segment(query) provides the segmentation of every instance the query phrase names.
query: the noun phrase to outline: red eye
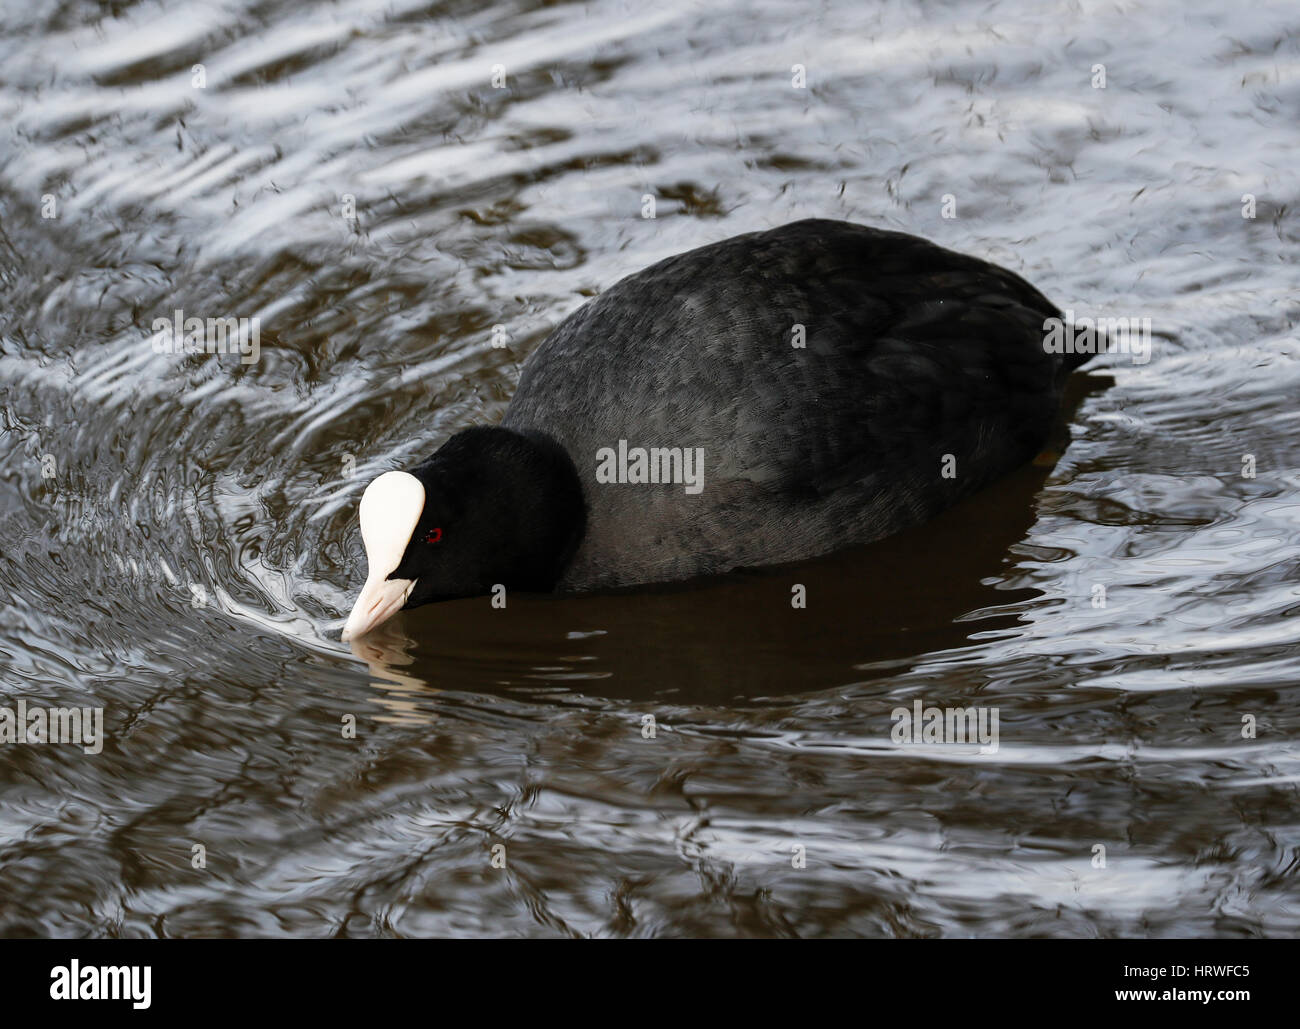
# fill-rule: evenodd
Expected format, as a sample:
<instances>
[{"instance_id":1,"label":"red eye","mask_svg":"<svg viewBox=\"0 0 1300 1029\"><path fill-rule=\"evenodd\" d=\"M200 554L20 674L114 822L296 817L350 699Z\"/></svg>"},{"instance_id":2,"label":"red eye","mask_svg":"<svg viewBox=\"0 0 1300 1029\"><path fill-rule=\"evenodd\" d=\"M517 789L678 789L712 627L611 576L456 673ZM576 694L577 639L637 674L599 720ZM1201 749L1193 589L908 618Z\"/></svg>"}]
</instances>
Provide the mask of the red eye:
<instances>
[{"instance_id":1,"label":"red eye","mask_svg":"<svg viewBox=\"0 0 1300 1029\"><path fill-rule=\"evenodd\" d=\"M427 543L437 543L441 540L442 534L442 529L439 527L429 531L424 540Z\"/></svg>"}]
</instances>

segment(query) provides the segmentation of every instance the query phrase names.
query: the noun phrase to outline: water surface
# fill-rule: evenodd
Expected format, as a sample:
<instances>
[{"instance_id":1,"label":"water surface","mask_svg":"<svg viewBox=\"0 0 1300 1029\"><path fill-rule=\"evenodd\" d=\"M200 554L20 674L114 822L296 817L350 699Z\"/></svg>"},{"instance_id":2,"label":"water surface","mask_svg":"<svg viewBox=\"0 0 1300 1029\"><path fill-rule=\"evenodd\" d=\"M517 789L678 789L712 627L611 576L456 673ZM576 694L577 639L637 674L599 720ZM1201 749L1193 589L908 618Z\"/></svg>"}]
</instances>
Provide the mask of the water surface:
<instances>
[{"instance_id":1,"label":"water surface","mask_svg":"<svg viewBox=\"0 0 1300 1029\"><path fill-rule=\"evenodd\" d=\"M103 707L103 753L56 744L0 747L0 934L57 936L1292 935L1300 931L1300 619L1300 297L1295 282L1300 15L1293 4L1138 3L744 3L188 2L8 4L0 34L0 702ZM1054 467L1028 468L925 527L852 555L701 584L608 596L512 597L503 612L481 599L422 607L352 648L337 636L364 571L354 505L371 476L421 459L461 427L500 419L526 356L561 318L621 276L688 247L814 215L909 231L1007 265L1076 312L1152 319L1151 360L1103 354L1076 383L1063 455ZM915 702L999 710L998 753L893 742L891 712ZM261 319L259 359L155 354L153 322L186 315ZM792 583L808 587L807 608L790 606Z\"/></svg>"}]
</instances>

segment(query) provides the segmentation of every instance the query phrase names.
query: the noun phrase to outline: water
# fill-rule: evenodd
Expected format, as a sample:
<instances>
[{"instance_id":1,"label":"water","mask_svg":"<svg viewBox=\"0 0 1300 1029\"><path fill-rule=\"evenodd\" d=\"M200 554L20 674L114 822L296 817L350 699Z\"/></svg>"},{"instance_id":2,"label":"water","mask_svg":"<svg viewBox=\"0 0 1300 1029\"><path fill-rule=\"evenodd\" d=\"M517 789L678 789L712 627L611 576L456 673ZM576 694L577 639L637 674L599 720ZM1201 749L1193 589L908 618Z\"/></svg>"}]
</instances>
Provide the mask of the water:
<instances>
[{"instance_id":1,"label":"water","mask_svg":"<svg viewBox=\"0 0 1300 1029\"><path fill-rule=\"evenodd\" d=\"M107 738L99 755L65 743L0 748L0 933L51 936L1292 935L1299 931L1300 452L1295 129L1300 107L1300 12L1290 3L821 3L462 3L344 1L337 3L9 4L0 38L0 590L4 704L102 706ZM459 428L500 419L525 356L565 314L619 277L682 249L812 215L899 228L1008 265L1076 312L1152 318L1150 362L1105 354L1077 379L1065 454L1053 468L1028 468L928 526L857 554L705 584L601 597L512 597L504 612L479 599L420 608L352 649L336 637L364 570L354 504L371 476L423 457ZM998 710L998 751L893 742L891 711L915 702ZM188 316L260 318L259 358L154 354L153 323L179 308ZM807 609L790 607L793 582L808 587Z\"/></svg>"}]
</instances>

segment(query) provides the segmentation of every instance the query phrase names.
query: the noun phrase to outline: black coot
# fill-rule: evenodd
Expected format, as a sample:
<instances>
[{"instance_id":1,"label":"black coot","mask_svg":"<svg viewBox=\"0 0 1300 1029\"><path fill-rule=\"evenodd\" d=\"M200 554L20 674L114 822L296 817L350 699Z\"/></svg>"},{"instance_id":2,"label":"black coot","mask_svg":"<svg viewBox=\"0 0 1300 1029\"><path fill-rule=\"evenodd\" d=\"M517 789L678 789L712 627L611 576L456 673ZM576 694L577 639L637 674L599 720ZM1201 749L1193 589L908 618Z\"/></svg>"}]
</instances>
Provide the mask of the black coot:
<instances>
[{"instance_id":1,"label":"black coot","mask_svg":"<svg viewBox=\"0 0 1300 1029\"><path fill-rule=\"evenodd\" d=\"M909 235L827 220L806 220L768 231L745 234L666 259L621 281L571 315L530 356L501 427L466 429L409 472L387 472L368 487L360 508L370 574L343 635L358 636L403 606L505 589L587 589L676 580L743 567L793 561L868 542L921 522L1037 454L1052 430L1067 374L1088 356L1047 353L1044 321L1061 315L1041 293L1010 271Z\"/></svg>"}]
</instances>

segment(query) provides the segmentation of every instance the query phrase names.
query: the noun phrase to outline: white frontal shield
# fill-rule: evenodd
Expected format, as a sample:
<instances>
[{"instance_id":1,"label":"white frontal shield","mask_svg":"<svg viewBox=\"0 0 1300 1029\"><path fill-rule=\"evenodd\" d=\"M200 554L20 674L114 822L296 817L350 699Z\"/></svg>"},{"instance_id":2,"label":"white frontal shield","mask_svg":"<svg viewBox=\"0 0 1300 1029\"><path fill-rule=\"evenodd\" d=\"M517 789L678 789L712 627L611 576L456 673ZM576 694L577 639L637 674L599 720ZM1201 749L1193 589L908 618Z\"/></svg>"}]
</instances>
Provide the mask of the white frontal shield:
<instances>
[{"instance_id":1,"label":"white frontal shield","mask_svg":"<svg viewBox=\"0 0 1300 1029\"><path fill-rule=\"evenodd\" d=\"M368 564L367 579L342 631L344 641L363 635L387 619L403 606L415 584L415 580L387 578L400 563L423 511L425 500L424 487L416 477L406 472L392 471L378 476L365 490L359 506L360 527Z\"/></svg>"}]
</instances>

